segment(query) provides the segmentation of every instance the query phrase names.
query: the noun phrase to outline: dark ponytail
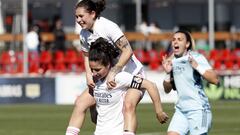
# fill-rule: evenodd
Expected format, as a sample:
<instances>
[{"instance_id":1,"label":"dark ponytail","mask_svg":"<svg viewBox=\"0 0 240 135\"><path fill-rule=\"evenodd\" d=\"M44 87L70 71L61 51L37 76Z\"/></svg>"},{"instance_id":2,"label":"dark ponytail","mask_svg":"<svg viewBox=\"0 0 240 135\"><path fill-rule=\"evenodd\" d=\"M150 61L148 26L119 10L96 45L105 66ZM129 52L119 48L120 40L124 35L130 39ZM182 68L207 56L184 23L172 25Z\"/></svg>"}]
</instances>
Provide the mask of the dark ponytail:
<instances>
[{"instance_id":1,"label":"dark ponytail","mask_svg":"<svg viewBox=\"0 0 240 135\"><path fill-rule=\"evenodd\" d=\"M89 61L98 61L105 66L108 66L106 65L111 64L113 66L115 63L116 58L118 57L120 53L118 48L117 48L110 43L105 39L100 37L101 38L98 38L95 42L94 41L91 45L89 53Z\"/></svg>"},{"instance_id":2,"label":"dark ponytail","mask_svg":"<svg viewBox=\"0 0 240 135\"><path fill-rule=\"evenodd\" d=\"M99 17L101 13L105 8L105 4L106 4L105 0L83 0L79 2L76 4L75 10L76 9L80 7L84 7L89 13L93 11L97 12L96 13L96 17L95 18Z\"/></svg>"}]
</instances>

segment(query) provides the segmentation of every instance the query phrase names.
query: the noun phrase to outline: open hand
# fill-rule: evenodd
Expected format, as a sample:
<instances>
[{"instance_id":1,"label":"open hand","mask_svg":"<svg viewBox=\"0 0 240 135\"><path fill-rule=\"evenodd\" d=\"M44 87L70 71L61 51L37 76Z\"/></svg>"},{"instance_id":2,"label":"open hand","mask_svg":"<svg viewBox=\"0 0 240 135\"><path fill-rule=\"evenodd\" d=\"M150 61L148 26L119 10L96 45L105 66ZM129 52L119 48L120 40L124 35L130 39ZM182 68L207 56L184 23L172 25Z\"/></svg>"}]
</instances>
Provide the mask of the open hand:
<instances>
[{"instance_id":1,"label":"open hand","mask_svg":"<svg viewBox=\"0 0 240 135\"><path fill-rule=\"evenodd\" d=\"M113 73L109 73L107 77L107 86L109 90L110 88L110 90L114 88L115 86L116 88L116 83L114 77L115 79L115 75Z\"/></svg>"},{"instance_id":2,"label":"open hand","mask_svg":"<svg viewBox=\"0 0 240 135\"><path fill-rule=\"evenodd\" d=\"M91 77L87 77L87 84L89 88L89 89L93 89L95 86L95 84L93 80L93 79L92 75Z\"/></svg>"},{"instance_id":3,"label":"open hand","mask_svg":"<svg viewBox=\"0 0 240 135\"><path fill-rule=\"evenodd\" d=\"M189 55L188 60L191 65L194 69L196 69L198 65L197 61L193 58L191 54L189 52Z\"/></svg>"},{"instance_id":4,"label":"open hand","mask_svg":"<svg viewBox=\"0 0 240 135\"><path fill-rule=\"evenodd\" d=\"M157 113L156 115L159 122L162 124L166 123L169 118L167 114L164 112L160 112L162 113Z\"/></svg>"},{"instance_id":5,"label":"open hand","mask_svg":"<svg viewBox=\"0 0 240 135\"><path fill-rule=\"evenodd\" d=\"M171 58L167 58L166 54L164 57L163 55L163 59L162 64L163 68L166 73L170 73L172 69L172 65Z\"/></svg>"}]
</instances>

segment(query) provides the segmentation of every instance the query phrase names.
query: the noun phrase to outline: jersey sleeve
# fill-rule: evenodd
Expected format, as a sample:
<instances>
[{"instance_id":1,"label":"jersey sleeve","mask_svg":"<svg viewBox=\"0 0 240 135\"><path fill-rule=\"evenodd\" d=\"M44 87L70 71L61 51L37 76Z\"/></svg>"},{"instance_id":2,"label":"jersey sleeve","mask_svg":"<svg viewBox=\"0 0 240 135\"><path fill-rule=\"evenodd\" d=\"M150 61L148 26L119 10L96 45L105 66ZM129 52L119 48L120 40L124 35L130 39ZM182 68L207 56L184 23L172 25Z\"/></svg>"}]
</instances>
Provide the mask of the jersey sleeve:
<instances>
[{"instance_id":1,"label":"jersey sleeve","mask_svg":"<svg viewBox=\"0 0 240 135\"><path fill-rule=\"evenodd\" d=\"M209 63L205 57L201 54L198 54L194 55L194 58L200 66L206 70L212 69L211 65Z\"/></svg>"},{"instance_id":2,"label":"jersey sleeve","mask_svg":"<svg viewBox=\"0 0 240 135\"><path fill-rule=\"evenodd\" d=\"M85 31L81 31L80 34L80 38L81 50L85 52L89 52L90 47L89 46L87 41L86 40L86 36L85 38L86 33L83 32Z\"/></svg>"},{"instance_id":3,"label":"jersey sleeve","mask_svg":"<svg viewBox=\"0 0 240 135\"><path fill-rule=\"evenodd\" d=\"M143 81L143 78L139 77L140 76L135 76L129 73L125 72L120 72L120 73L116 75L115 80L117 84L117 87L124 88L129 88L140 89Z\"/></svg>"},{"instance_id":4,"label":"jersey sleeve","mask_svg":"<svg viewBox=\"0 0 240 135\"><path fill-rule=\"evenodd\" d=\"M117 24L116 24L112 22L110 22L107 26L106 32L108 37L109 38L115 43L118 39L124 35L122 31Z\"/></svg>"},{"instance_id":5,"label":"jersey sleeve","mask_svg":"<svg viewBox=\"0 0 240 135\"><path fill-rule=\"evenodd\" d=\"M119 73L115 76L115 80L117 85L117 87L129 87L133 77L134 76L126 72L121 72Z\"/></svg>"}]
</instances>

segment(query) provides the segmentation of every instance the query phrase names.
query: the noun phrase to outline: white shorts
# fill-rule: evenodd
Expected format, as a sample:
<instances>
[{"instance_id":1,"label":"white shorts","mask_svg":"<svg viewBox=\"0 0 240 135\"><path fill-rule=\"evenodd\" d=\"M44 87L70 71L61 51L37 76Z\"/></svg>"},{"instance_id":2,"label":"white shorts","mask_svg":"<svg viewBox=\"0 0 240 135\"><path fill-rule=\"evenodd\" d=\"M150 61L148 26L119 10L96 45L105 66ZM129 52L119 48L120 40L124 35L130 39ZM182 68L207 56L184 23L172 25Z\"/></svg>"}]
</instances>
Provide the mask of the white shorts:
<instances>
[{"instance_id":1,"label":"white shorts","mask_svg":"<svg viewBox=\"0 0 240 135\"><path fill-rule=\"evenodd\" d=\"M212 118L212 114L210 110L196 110L192 111L182 112L178 109L176 109L169 126L168 128L168 132L171 131L173 131L178 133L181 135L186 135L189 131L190 133L190 135L207 135L207 134L211 127Z\"/></svg>"}]
</instances>

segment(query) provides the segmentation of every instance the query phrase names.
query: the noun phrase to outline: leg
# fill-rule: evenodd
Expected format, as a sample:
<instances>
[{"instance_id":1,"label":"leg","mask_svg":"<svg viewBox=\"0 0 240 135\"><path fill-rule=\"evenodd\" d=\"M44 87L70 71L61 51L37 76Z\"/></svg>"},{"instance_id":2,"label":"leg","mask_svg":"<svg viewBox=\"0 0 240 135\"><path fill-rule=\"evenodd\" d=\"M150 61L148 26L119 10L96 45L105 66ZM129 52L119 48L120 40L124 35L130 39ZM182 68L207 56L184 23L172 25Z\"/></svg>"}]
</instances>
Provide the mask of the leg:
<instances>
[{"instance_id":1,"label":"leg","mask_svg":"<svg viewBox=\"0 0 240 135\"><path fill-rule=\"evenodd\" d=\"M94 106L93 104L90 108L91 121L95 124L97 124L97 116L98 114L96 108L96 103Z\"/></svg>"},{"instance_id":2,"label":"leg","mask_svg":"<svg viewBox=\"0 0 240 135\"><path fill-rule=\"evenodd\" d=\"M190 111L187 115L189 123L190 130L190 134L197 135L207 135L211 127L212 118L212 114L210 110L209 110L203 109L205 110L200 110Z\"/></svg>"},{"instance_id":3,"label":"leg","mask_svg":"<svg viewBox=\"0 0 240 135\"><path fill-rule=\"evenodd\" d=\"M189 129L189 125L187 119L184 114L177 109L176 110L172 118L168 128L167 135L187 135Z\"/></svg>"},{"instance_id":4,"label":"leg","mask_svg":"<svg viewBox=\"0 0 240 135\"><path fill-rule=\"evenodd\" d=\"M86 112L88 108L89 108L95 104L95 100L93 96L91 94L89 90L90 89L86 89L79 97L78 96L75 102L75 106L73 111L72 114L72 115L69 122L69 127L73 127L79 129L82 127L85 117Z\"/></svg>"},{"instance_id":5,"label":"leg","mask_svg":"<svg viewBox=\"0 0 240 135\"><path fill-rule=\"evenodd\" d=\"M168 133L167 131L167 135L181 135L178 133L173 131L169 131Z\"/></svg>"},{"instance_id":6,"label":"leg","mask_svg":"<svg viewBox=\"0 0 240 135\"><path fill-rule=\"evenodd\" d=\"M126 131L134 133L136 132L137 124L136 111L136 107L140 100L142 96L142 92L141 90L133 89L128 89L126 95L124 102L124 131Z\"/></svg>"}]
</instances>

